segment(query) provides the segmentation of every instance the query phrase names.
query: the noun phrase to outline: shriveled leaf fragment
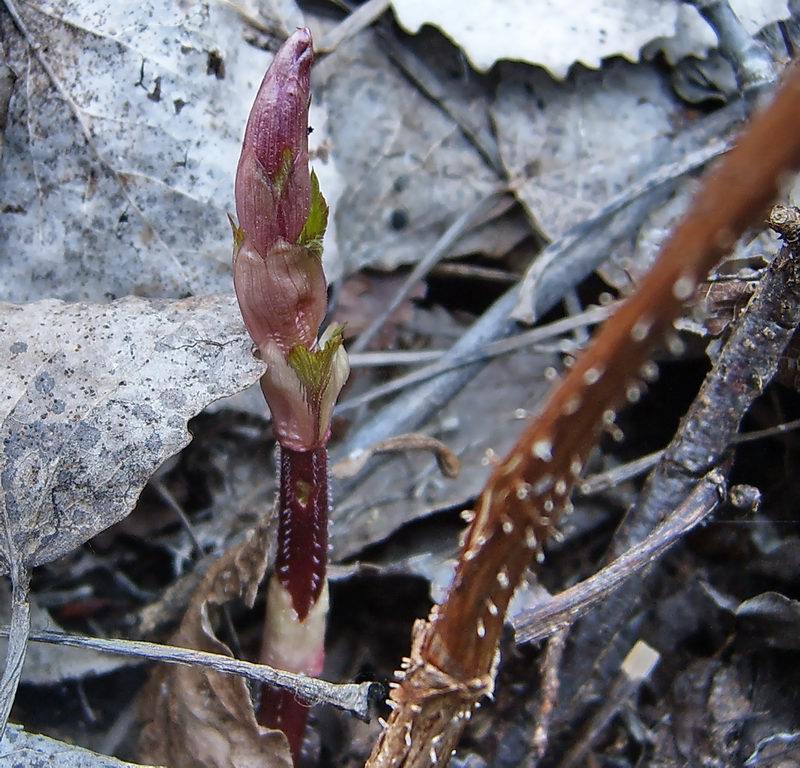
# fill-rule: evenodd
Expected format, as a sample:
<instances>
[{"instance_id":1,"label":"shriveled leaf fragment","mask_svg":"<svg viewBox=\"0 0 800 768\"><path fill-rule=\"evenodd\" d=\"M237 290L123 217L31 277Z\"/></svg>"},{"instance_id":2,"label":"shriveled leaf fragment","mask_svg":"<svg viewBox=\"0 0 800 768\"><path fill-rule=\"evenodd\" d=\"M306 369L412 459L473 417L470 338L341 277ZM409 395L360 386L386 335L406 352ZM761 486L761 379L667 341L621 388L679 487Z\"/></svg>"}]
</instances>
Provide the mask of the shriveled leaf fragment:
<instances>
[{"instance_id":1,"label":"shriveled leaf fragment","mask_svg":"<svg viewBox=\"0 0 800 768\"><path fill-rule=\"evenodd\" d=\"M11 725L6 730L5 735L0 743L0 765L19 768L141 768L138 764L125 762L41 735L28 733L19 726Z\"/></svg>"},{"instance_id":2,"label":"shriveled leaf fragment","mask_svg":"<svg viewBox=\"0 0 800 768\"><path fill-rule=\"evenodd\" d=\"M486 71L498 60L516 60L539 65L561 80L573 64L579 62L590 68L599 68L603 60L613 56L621 56L631 61L639 60L642 48L653 42L672 56L702 55L717 43L715 35L696 10L677 0L576 0L566 3L555 0L543 0L533 3L523 0L507 0L500 4L492 0L474 0L466 4L460 0L443 0L433 3L422 0L391 0L398 22L410 32L415 33L425 24L436 26L457 45L461 47L471 64L480 71ZM772 21L789 17L785 0L731 0L731 4L751 35Z\"/></svg>"},{"instance_id":3,"label":"shriveled leaf fragment","mask_svg":"<svg viewBox=\"0 0 800 768\"><path fill-rule=\"evenodd\" d=\"M230 2L156 0L134 3L101 0L16 2L27 39L4 11L0 18L0 37L17 80L10 100L0 184L4 194L0 214L0 284L6 300L28 301L49 296L70 300L102 300L130 294L158 297L203 294L229 289L230 238L224 214L233 210L233 179L247 113L271 53L244 40L252 30ZM267 42L272 48L304 21L293 0L260 5L269 18L260 19L278 38ZM323 186L331 196L336 188L333 159L317 163ZM309 139L314 146L325 141L324 113L316 107L311 119L316 129ZM335 240L331 239L326 258L335 260Z\"/></svg>"},{"instance_id":4,"label":"shriveled leaf fragment","mask_svg":"<svg viewBox=\"0 0 800 768\"><path fill-rule=\"evenodd\" d=\"M542 71L518 65L504 65L493 110L502 160L509 173L513 188L534 223L548 239L557 239L572 226L597 212L613 197L626 189L664 151L674 130L673 122L678 106L663 76L652 66L635 66L619 61L611 63L600 72L576 71L566 83L556 83Z\"/></svg>"},{"instance_id":5,"label":"shriveled leaf fragment","mask_svg":"<svg viewBox=\"0 0 800 768\"><path fill-rule=\"evenodd\" d=\"M282 732L264 728L257 723L246 682L241 678L193 667L170 666L155 670L141 697L143 714L147 718L140 741L140 759L177 768L293 768L287 740ZM231 650L215 636L213 625L215 614L219 607L239 598L251 609L266 566L266 529L260 528L245 542L231 550L210 568L194 594L178 631L171 639L170 644L232 656Z\"/></svg>"},{"instance_id":6,"label":"shriveled leaf fragment","mask_svg":"<svg viewBox=\"0 0 800 768\"><path fill-rule=\"evenodd\" d=\"M0 438L4 447L0 459L0 522L8 529L0 539L0 572L8 571L10 561L32 567L59 557L129 514L146 482L162 462L191 441L186 422L209 403L245 388L263 375L264 365L255 359L233 296L214 296L176 301L129 298L106 305L66 304L52 299L28 305L0 304Z\"/></svg>"},{"instance_id":7,"label":"shriveled leaf fragment","mask_svg":"<svg viewBox=\"0 0 800 768\"><path fill-rule=\"evenodd\" d=\"M769 647L793 650L800 648L800 601L794 600L776 592L766 592L743 602L736 611L736 619L741 630L745 631L756 641Z\"/></svg>"}]
</instances>

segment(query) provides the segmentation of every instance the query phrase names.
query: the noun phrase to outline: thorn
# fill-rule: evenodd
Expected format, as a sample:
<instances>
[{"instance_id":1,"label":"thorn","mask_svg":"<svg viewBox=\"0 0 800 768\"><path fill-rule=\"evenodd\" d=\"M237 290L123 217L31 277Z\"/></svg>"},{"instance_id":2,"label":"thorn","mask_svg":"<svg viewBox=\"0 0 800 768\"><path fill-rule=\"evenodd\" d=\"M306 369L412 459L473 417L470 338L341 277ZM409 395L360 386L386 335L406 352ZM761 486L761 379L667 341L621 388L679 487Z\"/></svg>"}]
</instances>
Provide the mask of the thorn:
<instances>
[{"instance_id":1,"label":"thorn","mask_svg":"<svg viewBox=\"0 0 800 768\"><path fill-rule=\"evenodd\" d=\"M497 581L501 588L506 589L510 586L510 581L507 569L503 566L498 573L496 577Z\"/></svg>"},{"instance_id":2,"label":"thorn","mask_svg":"<svg viewBox=\"0 0 800 768\"><path fill-rule=\"evenodd\" d=\"M673 296L680 301L684 301L690 298L694 293L696 286L696 281L695 276L689 273L685 273L674 282L672 289Z\"/></svg>"},{"instance_id":3,"label":"thorn","mask_svg":"<svg viewBox=\"0 0 800 768\"><path fill-rule=\"evenodd\" d=\"M531 451L533 456L540 459L545 462L548 462L552 460L552 452L553 446L551 441L547 439L541 439L534 442Z\"/></svg>"},{"instance_id":4,"label":"thorn","mask_svg":"<svg viewBox=\"0 0 800 768\"><path fill-rule=\"evenodd\" d=\"M652 328L653 323L652 319L646 316L641 316L631 328L630 335L632 340L639 343L645 341L649 335Z\"/></svg>"}]
</instances>

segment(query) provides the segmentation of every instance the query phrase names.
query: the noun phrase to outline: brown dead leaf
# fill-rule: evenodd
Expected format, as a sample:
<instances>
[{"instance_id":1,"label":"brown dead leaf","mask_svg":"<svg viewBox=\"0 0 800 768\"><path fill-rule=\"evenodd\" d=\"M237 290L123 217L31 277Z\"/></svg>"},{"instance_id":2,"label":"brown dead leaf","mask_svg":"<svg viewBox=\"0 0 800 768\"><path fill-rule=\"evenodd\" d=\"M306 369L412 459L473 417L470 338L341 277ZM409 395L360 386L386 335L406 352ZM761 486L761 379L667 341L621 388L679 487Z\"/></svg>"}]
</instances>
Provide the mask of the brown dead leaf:
<instances>
[{"instance_id":1,"label":"brown dead leaf","mask_svg":"<svg viewBox=\"0 0 800 768\"><path fill-rule=\"evenodd\" d=\"M257 723L253 706L246 683L242 678L194 667L165 666L155 670L143 692L141 703L146 721L140 741L140 759L144 762L176 768L293 768L287 741L282 732L264 728ZM267 565L266 528L260 528L246 541L225 554L211 567L195 592L179 629L171 639L173 645L232 656L230 649L216 637L213 627L213 610L235 599L241 599L251 608Z\"/></svg>"},{"instance_id":2,"label":"brown dead leaf","mask_svg":"<svg viewBox=\"0 0 800 768\"><path fill-rule=\"evenodd\" d=\"M346 337L355 337L365 330L376 316L380 314L401 287L407 275L401 274L357 274L345 280L337 297L337 304L332 321L344 324ZM420 283L389 318L374 343L376 349L396 349L398 330L413 321L415 312L412 300L424 297L425 289Z\"/></svg>"}]
</instances>

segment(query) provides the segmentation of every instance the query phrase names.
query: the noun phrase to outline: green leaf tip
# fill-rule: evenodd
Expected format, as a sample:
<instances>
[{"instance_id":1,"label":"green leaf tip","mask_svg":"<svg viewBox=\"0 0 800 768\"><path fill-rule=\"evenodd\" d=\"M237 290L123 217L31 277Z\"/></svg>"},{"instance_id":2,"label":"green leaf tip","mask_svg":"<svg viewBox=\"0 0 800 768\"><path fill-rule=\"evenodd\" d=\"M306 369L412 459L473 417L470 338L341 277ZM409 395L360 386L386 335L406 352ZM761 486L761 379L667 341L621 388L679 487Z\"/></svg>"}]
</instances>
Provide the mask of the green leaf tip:
<instances>
[{"instance_id":1,"label":"green leaf tip","mask_svg":"<svg viewBox=\"0 0 800 768\"><path fill-rule=\"evenodd\" d=\"M227 213L232 232L234 241L234 254L238 253L244 241L245 237L244 229L240 227L232 215Z\"/></svg>"},{"instance_id":2,"label":"green leaf tip","mask_svg":"<svg viewBox=\"0 0 800 768\"><path fill-rule=\"evenodd\" d=\"M311 175L311 203L308 217L298 239L298 244L305 246L316 257L321 258L323 237L327 227L329 207L319 187L319 183L316 174L312 168Z\"/></svg>"},{"instance_id":3,"label":"green leaf tip","mask_svg":"<svg viewBox=\"0 0 800 768\"><path fill-rule=\"evenodd\" d=\"M287 362L296 374L303 390L304 396L310 407L318 406L332 377L335 357L337 352L343 343L343 326L336 326L322 348L312 351L301 345L292 348L287 358Z\"/></svg>"}]
</instances>

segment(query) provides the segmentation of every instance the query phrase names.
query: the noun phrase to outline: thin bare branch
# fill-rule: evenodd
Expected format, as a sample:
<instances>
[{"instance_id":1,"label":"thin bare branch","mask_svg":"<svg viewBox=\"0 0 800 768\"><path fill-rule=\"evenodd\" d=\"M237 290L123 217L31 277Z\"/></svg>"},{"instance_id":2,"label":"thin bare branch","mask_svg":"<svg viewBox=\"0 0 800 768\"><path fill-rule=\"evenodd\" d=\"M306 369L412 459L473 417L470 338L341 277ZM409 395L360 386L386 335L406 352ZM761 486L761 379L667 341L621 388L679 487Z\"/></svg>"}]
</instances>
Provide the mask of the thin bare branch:
<instances>
[{"instance_id":1,"label":"thin bare branch","mask_svg":"<svg viewBox=\"0 0 800 768\"><path fill-rule=\"evenodd\" d=\"M235 659L222 655L148 642L108 638L96 638L48 630L38 630L30 633L29 641L84 648L100 652L137 658L158 662L202 667L223 673L237 675L257 683L265 684L291 691L309 702L329 704L343 710L348 711L365 720L369 718L371 702L381 695L382 687L379 683L370 682L355 684L336 684L299 674L290 673L265 665ZM0 627L0 636L9 636L9 627Z\"/></svg>"}]
</instances>

